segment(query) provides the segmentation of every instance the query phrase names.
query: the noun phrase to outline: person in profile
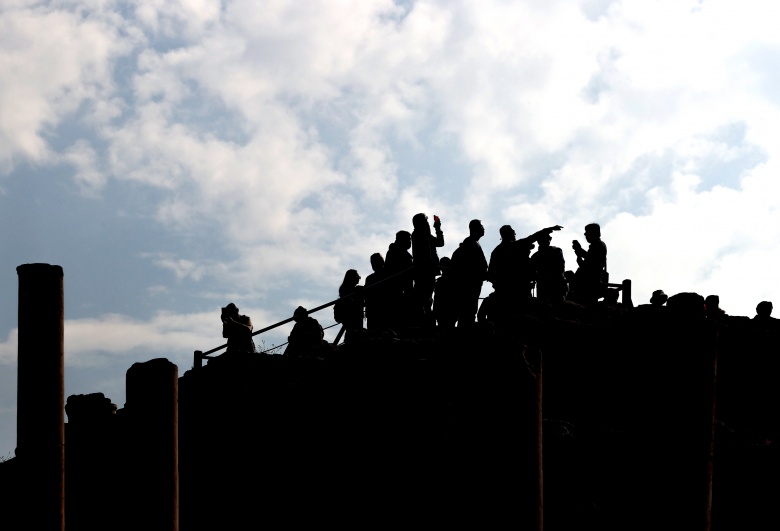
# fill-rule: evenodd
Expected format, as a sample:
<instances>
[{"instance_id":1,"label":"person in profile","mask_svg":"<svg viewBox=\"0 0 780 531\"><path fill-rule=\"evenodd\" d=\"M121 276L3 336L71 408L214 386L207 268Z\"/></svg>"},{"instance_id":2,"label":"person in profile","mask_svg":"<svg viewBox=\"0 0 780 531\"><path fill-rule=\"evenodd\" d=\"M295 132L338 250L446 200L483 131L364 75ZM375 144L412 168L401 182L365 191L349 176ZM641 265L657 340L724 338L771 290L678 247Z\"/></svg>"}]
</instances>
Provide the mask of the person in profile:
<instances>
[{"instance_id":1,"label":"person in profile","mask_svg":"<svg viewBox=\"0 0 780 531\"><path fill-rule=\"evenodd\" d=\"M309 315L306 308L300 306L294 311L293 318L295 324L288 338L288 344L283 355L293 357L316 357L321 353L324 340L324 330L318 321Z\"/></svg>"},{"instance_id":2,"label":"person in profile","mask_svg":"<svg viewBox=\"0 0 780 531\"><path fill-rule=\"evenodd\" d=\"M480 220L474 219L469 222L469 234L454 252L451 259L451 264L456 275L458 288L458 311L457 328L464 328L473 325L477 314L482 286L487 277L488 264L478 240L486 233Z\"/></svg>"},{"instance_id":3,"label":"person in profile","mask_svg":"<svg viewBox=\"0 0 780 531\"><path fill-rule=\"evenodd\" d=\"M408 324L408 318L412 308L413 292L413 278L412 274L413 260L412 256L409 252L412 246L411 233L403 230L396 232L395 241L389 245L385 258L385 271L388 279L387 292L389 305L388 310L388 323L392 329L397 330L404 327Z\"/></svg>"},{"instance_id":4,"label":"person in profile","mask_svg":"<svg viewBox=\"0 0 780 531\"><path fill-rule=\"evenodd\" d=\"M252 336L253 326L250 317L245 315L241 315L237 306L233 303L229 303L227 306L222 308L221 315L221 319L223 324L222 337L227 339L227 344L226 353L238 352L249 353L256 351Z\"/></svg>"},{"instance_id":5,"label":"person in profile","mask_svg":"<svg viewBox=\"0 0 780 531\"><path fill-rule=\"evenodd\" d=\"M443 233L441 229L441 222L436 216L433 225L436 235L432 235L427 216L423 213L417 213L412 220L414 229L411 235L412 243L412 252L414 269L413 277L414 283L413 290L417 314L420 324L426 327L434 327L435 321L432 310L432 299L434 291L436 277L440 275L439 260L436 248L444 246Z\"/></svg>"},{"instance_id":6,"label":"person in profile","mask_svg":"<svg viewBox=\"0 0 780 531\"><path fill-rule=\"evenodd\" d=\"M342 283L339 288L339 299L334 306L334 317L337 322L341 323L345 331L345 342L349 342L350 338L354 336L358 330L363 330L364 308L363 291L363 286L359 286L360 276L356 269L349 269L346 272Z\"/></svg>"},{"instance_id":7,"label":"person in profile","mask_svg":"<svg viewBox=\"0 0 780 531\"><path fill-rule=\"evenodd\" d=\"M383 282L387 277L384 259L380 253L373 253L370 258L370 262L373 272L366 277L365 286L365 306L366 328L369 330L383 330L389 326L388 317L388 313L390 305L388 298L388 287L387 283Z\"/></svg>"},{"instance_id":8,"label":"person in profile","mask_svg":"<svg viewBox=\"0 0 780 531\"><path fill-rule=\"evenodd\" d=\"M451 267L451 262L449 257L441 257L440 262L441 274L435 283L433 306L433 313L441 335L445 336L451 333L455 326L457 319L457 287Z\"/></svg>"},{"instance_id":9,"label":"person in profile","mask_svg":"<svg viewBox=\"0 0 780 531\"><path fill-rule=\"evenodd\" d=\"M601 239L600 224L592 223L585 226L584 234L589 246L586 252L577 239L572 241L572 247L577 257L578 268L574 276L574 282L570 299L581 304L587 305L596 303L604 294L607 288L606 284L607 274L607 246Z\"/></svg>"},{"instance_id":10,"label":"person in profile","mask_svg":"<svg viewBox=\"0 0 780 531\"><path fill-rule=\"evenodd\" d=\"M565 276L565 261L562 250L558 247L551 245L552 233L547 233L537 237L539 248L531 257L531 268L535 278L537 299L552 304L564 303L567 294L568 286Z\"/></svg>"}]
</instances>

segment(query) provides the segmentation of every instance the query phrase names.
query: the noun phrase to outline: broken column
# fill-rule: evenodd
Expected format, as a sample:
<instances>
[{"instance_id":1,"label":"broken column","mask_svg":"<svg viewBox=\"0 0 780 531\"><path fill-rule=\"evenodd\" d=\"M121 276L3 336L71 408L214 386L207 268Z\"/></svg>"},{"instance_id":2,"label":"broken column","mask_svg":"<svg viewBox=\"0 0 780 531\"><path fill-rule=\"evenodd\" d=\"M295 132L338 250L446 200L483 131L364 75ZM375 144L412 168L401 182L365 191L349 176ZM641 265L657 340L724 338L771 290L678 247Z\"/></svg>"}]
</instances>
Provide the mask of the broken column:
<instances>
[{"instance_id":1,"label":"broken column","mask_svg":"<svg viewBox=\"0 0 780 531\"><path fill-rule=\"evenodd\" d=\"M129 466L126 477L127 498L130 502L128 529L144 529L150 531L177 531L179 526L178 425L178 367L167 359L159 358L143 363L134 363L127 372L126 383L127 400L123 412L127 421L126 454Z\"/></svg>"},{"instance_id":2,"label":"broken column","mask_svg":"<svg viewBox=\"0 0 780 531\"><path fill-rule=\"evenodd\" d=\"M22 468L21 503L29 510L25 510L28 529L64 530L64 316L63 271L60 266L36 263L17 266L19 282L18 307L18 357L17 442L16 455Z\"/></svg>"}]
</instances>

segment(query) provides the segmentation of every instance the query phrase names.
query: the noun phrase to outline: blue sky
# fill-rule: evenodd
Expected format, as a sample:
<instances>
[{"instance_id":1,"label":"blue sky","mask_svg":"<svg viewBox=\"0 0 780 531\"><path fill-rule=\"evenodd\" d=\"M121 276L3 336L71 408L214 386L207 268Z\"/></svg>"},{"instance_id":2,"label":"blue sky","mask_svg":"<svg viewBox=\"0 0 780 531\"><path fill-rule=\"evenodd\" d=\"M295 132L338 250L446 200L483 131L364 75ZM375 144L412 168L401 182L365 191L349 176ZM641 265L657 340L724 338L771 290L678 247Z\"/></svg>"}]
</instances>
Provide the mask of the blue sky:
<instances>
[{"instance_id":1,"label":"blue sky","mask_svg":"<svg viewBox=\"0 0 780 531\"><path fill-rule=\"evenodd\" d=\"M103 392L122 408L125 372L132 363L165 356L186 372L194 352L222 344L219 308L231 301L252 318L257 329L290 317L296 305L315 306L333 299L345 271L353 267L366 277L372 252L385 252L396 230L409 229L417 211L441 216L446 244L440 255L448 257L467 234L468 220L479 217L487 228L482 243L487 255L498 242L498 227L509 222L521 237L553 223L565 226L554 238L572 270L576 260L570 244L590 221L601 223L612 280L633 279L635 303L646 302L654 289L720 294L722 307L730 314L752 316L759 300L780 301L774 270L780 256L780 96L780 4L768 1L404 1L265 1L155 0L137 2L4 0L0 10L0 301L0 456L12 454L15 444L17 265L40 262L64 267L66 394ZM255 339L267 347L285 342L289 326ZM324 326L332 323L330 311L317 315Z\"/></svg>"}]
</instances>

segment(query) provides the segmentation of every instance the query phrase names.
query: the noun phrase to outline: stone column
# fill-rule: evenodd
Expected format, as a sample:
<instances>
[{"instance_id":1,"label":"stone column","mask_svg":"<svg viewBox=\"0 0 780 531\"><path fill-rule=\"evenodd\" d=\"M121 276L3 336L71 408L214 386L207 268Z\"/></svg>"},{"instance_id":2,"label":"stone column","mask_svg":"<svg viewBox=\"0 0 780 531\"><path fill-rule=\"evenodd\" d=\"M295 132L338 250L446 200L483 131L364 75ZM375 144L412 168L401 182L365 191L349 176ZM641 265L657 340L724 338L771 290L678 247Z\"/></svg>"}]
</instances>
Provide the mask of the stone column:
<instances>
[{"instance_id":1,"label":"stone column","mask_svg":"<svg viewBox=\"0 0 780 531\"><path fill-rule=\"evenodd\" d=\"M134 363L127 372L125 415L127 419L127 462L129 466L126 481L129 521L134 524L127 529L143 529L149 531L177 531L179 527L178 417L178 367L167 359L159 358L143 363Z\"/></svg>"},{"instance_id":2,"label":"stone column","mask_svg":"<svg viewBox=\"0 0 780 531\"><path fill-rule=\"evenodd\" d=\"M62 267L46 264L25 264L17 267L19 281L18 318L18 386L17 409L17 443L16 454L22 468L21 502L26 508L28 529L64 530L64 317L63 272Z\"/></svg>"}]
</instances>

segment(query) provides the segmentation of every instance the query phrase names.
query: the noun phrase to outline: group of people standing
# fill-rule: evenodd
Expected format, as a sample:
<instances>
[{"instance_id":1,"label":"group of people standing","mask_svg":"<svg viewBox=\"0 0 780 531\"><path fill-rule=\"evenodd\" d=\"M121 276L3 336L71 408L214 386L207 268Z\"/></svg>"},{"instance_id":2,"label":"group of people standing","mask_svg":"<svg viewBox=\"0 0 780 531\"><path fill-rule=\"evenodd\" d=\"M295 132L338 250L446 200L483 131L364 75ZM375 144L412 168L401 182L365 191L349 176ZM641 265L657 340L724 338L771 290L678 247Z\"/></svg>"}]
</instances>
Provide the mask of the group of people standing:
<instances>
[{"instance_id":1,"label":"group of people standing","mask_svg":"<svg viewBox=\"0 0 780 531\"><path fill-rule=\"evenodd\" d=\"M432 225L425 214L419 213L412 218L413 232L399 230L384 256L375 252L370 258L372 272L361 287L358 270L348 269L339 290L340 298L334 309L334 317L348 331L363 328L363 318L369 330L402 330L410 327L431 328L437 326L444 333L456 327L467 327L480 320L511 313L536 293L536 297L552 304L570 300L585 304L595 303L604 294L607 250L601 238L599 224L586 225L585 237L589 245L587 251L576 239L573 244L578 266L576 272L566 271L563 253L560 248L551 245L552 233L563 228L558 225L542 229L529 236L519 239L510 224L500 228L501 242L492 252L488 261L479 242L486 232L482 222L476 218L469 223L469 233L450 257L439 257L438 251L445 243L440 219L435 215ZM480 296L484 281L490 282L495 290L480 304ZM539 250L530 254L537 244Z\"/></svg>"},{"instance_id":2,"label":"group of people standing","mask_svg":"<svg viewBox=\"0 0 780 531\"><path fill-rule=\"evenodd\" d=\"M545 228L519 240L510 224L499 229L501 241L487 259L479 242L486 232L482 222L476 218L469 223L469 234L449 257L439 257L438 251L445 243L440 219L435 215L432 225L424 212L412 217L413 232L399 230L384 256L377 252L370 256L372 271L361 286L361 276L356 269L348 269L339 290L339 298L334 305L334 317L346 335L346 342L358 330L367 329L401 331L413 328L435 328L445 335L454 329L468 327L479 321L495 321L520 309L533 296L547 303L556 304L569 300L586 305L594 304L605 295L608 278L606 267L607 247L601 239L600 226L594 222L585 227L587 250L575 239L572 244L578 264L576 272L566 271L562 249L551 244L552 233L561 229L560 224ZM325 343L323 327L302 307L298 307L292 316L295 323L284 355L301 356L312 355ZM252 322L231 303L222 310L223 337L228 338L228 350L256 352L252 337ZM484 281L491 282L494 291L479 304Z\"/></svg>"}]
</instances>

